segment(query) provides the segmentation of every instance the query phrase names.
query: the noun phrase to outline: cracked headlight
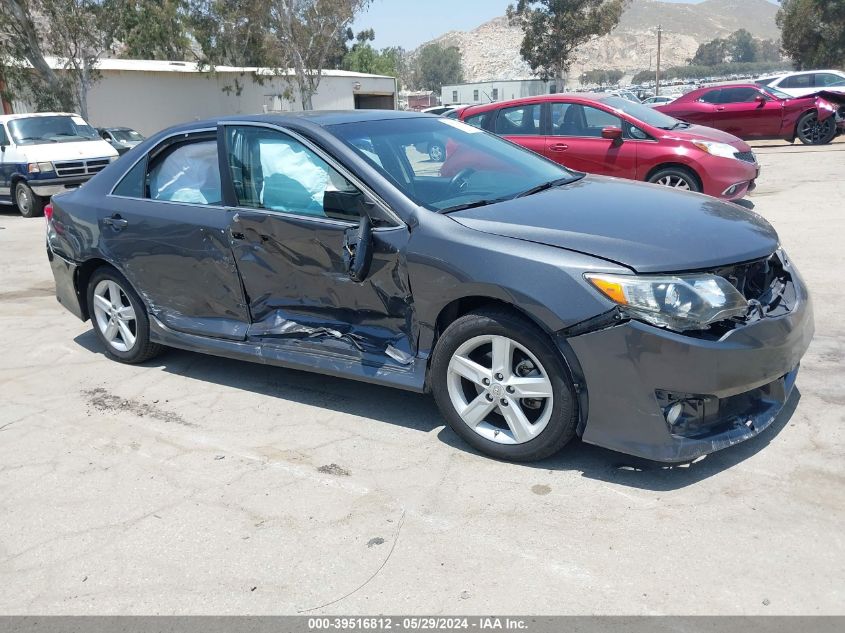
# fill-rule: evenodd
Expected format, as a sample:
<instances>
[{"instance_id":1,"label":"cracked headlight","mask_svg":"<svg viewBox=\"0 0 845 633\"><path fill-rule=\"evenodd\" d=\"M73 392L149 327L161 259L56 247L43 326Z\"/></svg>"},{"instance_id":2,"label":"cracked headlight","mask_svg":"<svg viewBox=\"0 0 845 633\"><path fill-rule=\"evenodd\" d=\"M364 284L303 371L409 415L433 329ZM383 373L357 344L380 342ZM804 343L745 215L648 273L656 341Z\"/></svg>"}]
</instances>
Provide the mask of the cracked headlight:
<instances>
[{"instance_id":1,"label":"cracked headlight","mask_svg":"<svg viewBox=\"0 0 845 633\"><path fill-rule=\"evenodd\" d=\"M588 273L584 277L606 297L620 305L630 316L658 326L680 331L707 329L710 324L735 317L743 317L748 313L749 303L738 290L723 277L707 274L658 276L610 275Z\"/></svg>"}]
</instances>

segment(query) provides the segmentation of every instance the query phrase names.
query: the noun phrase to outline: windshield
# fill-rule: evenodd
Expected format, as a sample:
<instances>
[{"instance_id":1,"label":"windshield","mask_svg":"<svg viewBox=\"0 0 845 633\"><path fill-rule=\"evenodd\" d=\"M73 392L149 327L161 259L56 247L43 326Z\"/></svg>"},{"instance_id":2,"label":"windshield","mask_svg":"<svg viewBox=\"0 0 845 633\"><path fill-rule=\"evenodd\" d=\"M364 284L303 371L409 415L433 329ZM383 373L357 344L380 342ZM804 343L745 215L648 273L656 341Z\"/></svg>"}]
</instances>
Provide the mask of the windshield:
<instances>
[{"instance_id":1,"label":"windshield","mask_svg":"<svg viewBox=\"0 0 845 633\"><path fill-rule=\"evenodd\" d=\"M390 179L405 195L416 203L429 209L442 212L509 199L531 192L544 185L554 186L582 177L540 156L484 131L450 119L425 117L359 122L330 126L329 130Z\"/></svg>"},{"instance_id":2,"label":"windshield","mask_svg":"<svg viewBox=\"0 0 845 633\"><path fill-rule=\"evenodd\" d=\"M762 86L768 86L780 77L775 76L777 77L773 77L762 79L758 79L755 83Z\"/></svg>"},{"instance_id":3,"label":"windshield","mask_svg":"<svg viewBox=\"0 0 845 633\"><path fill-rule=\"evenodd\" d=\"M761 86L761 89L777 99L791 99L794 97L789 94L768 86L765 87Z\"/></svg>"},{"instance_id":4,"label":"windshield","mask_svg":"<svg viewBox=\"0 0 845 633\"><path fill-rule=\"evenodd\" d=\"M20 145L50 142L74 142L94 140L99 140L98 133L79 116L35 116L34 117L15 119L9 121L8 125L10 133L15 142Z\"/></svg>"},{"instance_id":5,"label":"windshield","mask_svg":"<svg viewBox=\"0 0 845 633\"><path fill-rule=\"evenodd\" d=\"M613 96L601 99L602 103L633 118L653 127L667 130L676 128L682 125L687 125L674 118L642 104L632 102L620 97Z\"/></svg>"},{"instance_id":6,"label":"windshield","mask_svg":"<svg viewBox=\"0 0 845 633\"><path fill-rule=\"evenodd\" d=\"M128 129L120 129L118 130L111 130L111 134L115 140L122 142L139 142L144 140L144 138L141 134L134 130Z\"/></svg>"}]
</instances>

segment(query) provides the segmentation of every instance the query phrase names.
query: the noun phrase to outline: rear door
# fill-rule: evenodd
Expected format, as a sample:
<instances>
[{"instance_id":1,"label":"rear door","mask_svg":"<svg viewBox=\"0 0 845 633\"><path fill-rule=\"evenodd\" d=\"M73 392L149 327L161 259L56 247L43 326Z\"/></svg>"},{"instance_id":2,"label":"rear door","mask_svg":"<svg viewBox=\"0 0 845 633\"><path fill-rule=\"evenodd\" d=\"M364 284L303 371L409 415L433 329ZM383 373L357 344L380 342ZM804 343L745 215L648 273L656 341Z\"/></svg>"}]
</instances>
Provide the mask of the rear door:
<instances>
[{"instance_id":1,"label":"rear door","mask_svg":"<svg viewBox=\"0 0 845 633\"><path fill-rule=\"evenodd\" d=\"M181 332L237 340L245 338L248 322L248 314L229 239L230 212L223 206L216 129L171 136L137 162L119 182L98 213L100 249L126 276L145 301L151 314L169 328Z\"/></svg>"},{"instance_id":2,"label":"rear door","mask_svg":"<svg viewBox=\"0 0 845 633\"><path fill-rule=\"evenodd\" d=\"M491 123L493 132L511 141L540 154L545 154L547 141L546 128L544 121L544 103L537 102L502 108L497 111L495 118Z\"/></svg>"},{"instance_id":3,"label":"rear door","mask_svg":"<svg viewBox=\"0 0 845 633\"><path fill-rule=\"evenodd\" d=\"M410 358L416 350L416 339L412 332L413 308L404 255L409 235L407 227L390 216L377 199L325 153L298 134L259 124L235 124L224 127L228 168L236 200L229 230L252 321L247 338L268 345L295 345L323 352L381 363L388 358ZM368 276L362 283L350 279L344 259L344 234L358 225L364 212L374 221L373 262ZM375 150L369 138L358 140L369 154Z\"/></svg>"},{"instance_id":4,"label":"rear door","mask_svg":"<svg viewBox=\"0 0 845 633\"><path fill-rule=\"evenodd\" d=\"M597 174L632 179L636 178L637 164L637 147L635 143L630 142L630 136L619 141L602 138L602 130L606 127L614 127L622 129L627 136L626 128L621 118L610 112L601 108L569 102L555 102L550 105L551 127L547 140L545 155L556 162L572 169Z\"/></svg>"}]
</instances>

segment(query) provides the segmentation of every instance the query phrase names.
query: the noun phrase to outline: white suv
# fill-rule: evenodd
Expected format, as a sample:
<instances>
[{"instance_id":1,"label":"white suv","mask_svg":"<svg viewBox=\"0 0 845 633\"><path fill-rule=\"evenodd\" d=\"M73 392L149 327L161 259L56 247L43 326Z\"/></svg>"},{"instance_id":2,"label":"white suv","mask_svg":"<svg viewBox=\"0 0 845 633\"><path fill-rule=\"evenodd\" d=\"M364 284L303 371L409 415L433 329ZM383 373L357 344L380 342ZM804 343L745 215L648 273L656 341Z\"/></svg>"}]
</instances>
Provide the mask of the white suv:
<instances>
[{"instance_id":1,"label":"white suv","mask_svg":"<svg viewBox=\"0 0 845 633\"><path fill-rule=\"evenodd\" d=\"M845 93L845 72L834 70L814 70L810 71L795 72L759 78L756 83L774 88L795 97L805 96L823 90Z\"/></svg>"},{"instance_id":2,"label":"white suv","mask_svg":"<svg viewBox=\"0 0 845 633\"><path fill-rule=\"evenodd\" d=\"M81 185L117 158L118 152L78 115L66 113L39 113L35 114L17 114L0 116L0 204L15 204L23 217L41 216L45 205L52 195Z\"/></svg>"}]
</instances>

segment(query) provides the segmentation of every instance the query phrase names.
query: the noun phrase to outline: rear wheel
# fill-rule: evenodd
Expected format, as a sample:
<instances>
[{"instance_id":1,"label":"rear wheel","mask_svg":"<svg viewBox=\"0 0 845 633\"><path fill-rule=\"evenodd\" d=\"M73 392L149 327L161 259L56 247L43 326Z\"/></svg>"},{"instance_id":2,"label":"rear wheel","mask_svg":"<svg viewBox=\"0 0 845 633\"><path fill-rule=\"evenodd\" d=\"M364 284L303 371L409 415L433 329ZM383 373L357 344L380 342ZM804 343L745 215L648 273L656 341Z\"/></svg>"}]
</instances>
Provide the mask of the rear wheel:
<instances>
[{"instance_id":1,"label":"rear wheel","mask_svg":"<svg viewBox=\"0 0 845 633\"><path fill-rule=\"evenodd\" d=\"M689 170L679 167L668 167L659 170L653 174L648 178L648 182L678 189L695 192L700 192L701 190L698 180Z\"/></svg>"},{"instance_id":2,"label":"rear wheel","mask_svg":"<svg viewBox=\"0 0 845 633\"><path fill-rule=\"evenodd\" d=\"M834 116L829 117L824 121L819 121L817 112L808 112L801 117L797 125L797 136L802 143L808 145L822 145L830 143L834 138L836 134L836 125Z\"/></svg>"},{"instance_id":3,"label":"rear wheel","mask_svg":"<svg viewBox=\"0 0 845 633\"><path fill-rule=\"evenodd\" d=\"M34 193L27 183L23 182L18 182L15 187L15 202L18 209L22 216L29 218L43 215L44 206L46 205L46 199L39 196Z\"/></svg>"},{"instance_id":4,"label":"rear wheel","mask_svg":"<svg viewBox=\"0 0 845 633\"><path fill-rule=\"evenodd\" d=\"M553 455L575 436L576 409L573 385L558 353L544 334L524 318L503 309L482 309L464 316L450 325L443 334L434 353L431 372L432 388L439 408L453 430L468 443L480 451L496 458L517 461L534 461Z\"/></svg>"},{"instance_id":5,"label":"rear wheel","mask_svg":"<svg viewBox=\"0 0 845 633\"><path fill-rule=\"evenodd\" d=\"M89 282L87 295L89 310L96 335L103 345L107 356L120 362L132 364L146 361L160 353L163 347L149 341L149 323L143 303L124 277L111 267L104 267L97 270L92 276Z\"/></svg>"}]
</instances>

